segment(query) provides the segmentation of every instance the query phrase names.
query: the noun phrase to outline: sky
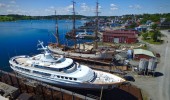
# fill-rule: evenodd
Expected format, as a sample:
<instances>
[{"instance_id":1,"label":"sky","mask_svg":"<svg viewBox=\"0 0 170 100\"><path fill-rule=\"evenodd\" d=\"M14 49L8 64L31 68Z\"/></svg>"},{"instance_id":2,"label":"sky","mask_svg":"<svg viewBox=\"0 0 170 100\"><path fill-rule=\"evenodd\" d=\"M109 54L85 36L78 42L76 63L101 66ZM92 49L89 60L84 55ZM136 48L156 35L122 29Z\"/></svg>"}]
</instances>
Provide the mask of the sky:
<instances>
[{"instance_id":1,"label":"sky","mask_svg":"<svg viewBox=\"0 0 170 100\"><path fill-rule=\"evenodd\" d=\"M39 16L54 15L55 9L57 13L57 15L61 15L72 14L72 0L0 0L0 15L13 14L29 15L34 16ZM151 14L158 13L170 13L170 0L98 0L99 4L99 15L102 16L119 16L127 14L140 14L147 13ZM95 14L96 0L73 0L76 2L75 6L76 14L81 15L90 16L94 16Z\"/></svg>"}]
</instances>

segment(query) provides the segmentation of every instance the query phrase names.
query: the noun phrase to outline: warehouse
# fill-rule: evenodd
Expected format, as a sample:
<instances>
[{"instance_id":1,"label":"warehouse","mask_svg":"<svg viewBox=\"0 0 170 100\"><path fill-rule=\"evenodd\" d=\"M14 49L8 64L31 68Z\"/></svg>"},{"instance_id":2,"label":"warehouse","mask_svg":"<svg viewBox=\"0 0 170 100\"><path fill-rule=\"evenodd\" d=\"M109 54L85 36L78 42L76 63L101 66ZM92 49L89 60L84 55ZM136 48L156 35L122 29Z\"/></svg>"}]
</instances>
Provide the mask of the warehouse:
<instances>
[{"instance_id":1,"label":"warehouse","mask_svg":"<svg viewBox=\"0 0 170 100\"><path fill-rule=\"evenodd\" d=\"M137 41L137 36L138 32L137 31L129 30L106 30L103 34L103 42L107 42L120 43L128 43L128 44L132 43L136 43Z\"/></svg>"},{"instance_id":2,"label":"warehouse","mask_svg":"<svg viewBox=\"0 0 170 100\"><path fill-rule=\"evenodd\" d=\"M142 49L134 49L133 55L133 59L138 60L140 60L142 58L148 59L148 60L152 58L155 58L154 54L150 51Z\"/></svg>"}]
</instances>

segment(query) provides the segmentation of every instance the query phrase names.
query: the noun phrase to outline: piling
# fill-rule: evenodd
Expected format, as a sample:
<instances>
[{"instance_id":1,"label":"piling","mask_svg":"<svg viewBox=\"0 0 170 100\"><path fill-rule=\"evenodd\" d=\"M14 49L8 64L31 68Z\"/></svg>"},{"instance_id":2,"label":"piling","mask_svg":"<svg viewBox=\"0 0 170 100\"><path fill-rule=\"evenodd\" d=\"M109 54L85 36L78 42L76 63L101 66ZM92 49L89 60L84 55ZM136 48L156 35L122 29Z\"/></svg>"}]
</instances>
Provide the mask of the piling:
<instances>
[{"instance_id":1,"label":"piling","mask_svg":"<svg viewBox=\"0 0 170 100\"><path fill-rule=\"evenodd\" d=\"M12 78L8 73L8 76L10 80L11 85L14 86L12 79Z\"/></svg>"},{"instance_id":2,"label":"piling","mask_svg":"<svg viewBox=\"0 0 170 100\"><path fill-rule=\"evenodd\" d=\"M45 95L44 94L43 87L41 85L40 87L43 98L43 100L45 100Z\"/></svg>"},{"instance_id":3,"label":"piling","mask_svg":"<svg viewBox=\"0 0 170 100\"><path fill-rule=\"evenodd\" d=\"M54 100L53 91L54 90L50 89L51 93L51 96L52 100Z\"/></svg>"}]
</instances>

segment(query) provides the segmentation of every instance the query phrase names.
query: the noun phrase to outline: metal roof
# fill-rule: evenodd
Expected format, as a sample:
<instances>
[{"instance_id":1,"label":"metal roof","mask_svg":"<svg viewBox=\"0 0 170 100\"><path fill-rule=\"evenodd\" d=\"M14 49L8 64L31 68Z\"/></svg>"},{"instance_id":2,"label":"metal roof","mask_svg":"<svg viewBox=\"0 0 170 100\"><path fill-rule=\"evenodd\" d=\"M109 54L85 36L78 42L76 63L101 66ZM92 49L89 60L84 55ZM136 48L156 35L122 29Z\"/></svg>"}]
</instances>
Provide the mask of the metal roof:
<instances>
[{"instance_id":1,"label":"metal roof","mask_svg":"<svg viewBox=\"0 0 170 100\"><path fill-rule=\"evenodd\" d=\"M153 53L150 51L142 49L134 49L134 53L135 55L138 54L142 54L147 55L151 57L155 57Z\"/></svg>"},{"instance_id":2,"label":"metal roof","mask_svg":"<svg viewBox=\"0 0 170 100\"><path fill-rule=\"evenodd\" d=\"M0 100L9 100L9 99L4 97L0 95Z\"/></svg>"}]
</instances>

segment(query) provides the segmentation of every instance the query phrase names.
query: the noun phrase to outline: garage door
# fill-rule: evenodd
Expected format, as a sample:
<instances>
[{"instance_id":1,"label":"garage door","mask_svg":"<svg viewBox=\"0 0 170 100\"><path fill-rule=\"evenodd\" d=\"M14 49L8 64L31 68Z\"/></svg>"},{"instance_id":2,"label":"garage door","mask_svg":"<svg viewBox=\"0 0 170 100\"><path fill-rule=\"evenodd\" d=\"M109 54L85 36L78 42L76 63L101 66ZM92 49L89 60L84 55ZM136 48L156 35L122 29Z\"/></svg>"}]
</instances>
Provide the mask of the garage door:
<instances>
[{"instance_id":1,"label":"garage door","mask_svg":"<svg viewBox=\"0 0 170 100\"><path fill-rule=\"evenodd\" d=\"M114 42L113 40L114 43L119 43L119 38L114 38Z\"/></svg>"}]
</instances>

